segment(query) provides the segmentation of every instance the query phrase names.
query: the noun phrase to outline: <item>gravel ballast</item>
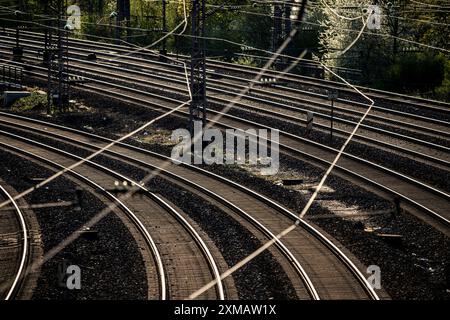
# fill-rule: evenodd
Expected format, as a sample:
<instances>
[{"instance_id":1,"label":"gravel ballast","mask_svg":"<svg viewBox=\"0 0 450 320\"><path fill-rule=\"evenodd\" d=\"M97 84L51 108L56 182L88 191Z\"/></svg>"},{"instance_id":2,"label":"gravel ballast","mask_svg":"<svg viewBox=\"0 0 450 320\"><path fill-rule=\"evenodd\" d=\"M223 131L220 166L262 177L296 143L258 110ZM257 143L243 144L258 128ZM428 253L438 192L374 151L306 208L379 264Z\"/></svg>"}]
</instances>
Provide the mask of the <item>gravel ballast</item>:
<instances>
[{"instance_id":1,"label":"gravel ballast","mask_svg":"<svg viewBox=\"0 0 450 320\"><path fill-rule=\"evenodd\" d=\"M311 217L318 214L334 214L336 217L311 220L340 242L367 266L374 264L380 266L382 275L382 286L393 299L449 299L448 283L446 285L446 269L450 260L449 239L443 235L406 212L396 216L388 212L394 208L392 204L365 190L335 176L331 176L327 183L334 191L326 196L330 199L337 199L348 206L358 206L361 211L386 210L386 214L374 215L362 220L337 217L336 213L315 204L310 212ZM93 112L102 114L113 119L110 125L98 126L92 125L93 132L113 138L130 131L155 115L147 109L114 101L108 101L92 94L89 98L89 106L94 107ZM233 179L266 195L297 212L303 207L309 193L298 191L254 175L241 168L233 166L205 166L204 168ZM324 171L301 161L281 157L281 172L295 176L302 175L309 178L309 182L314 183L318 181ZM393 245L379 238L371 229L400 234L404 237L400 245ZM176 117L168 117L151 130L167 129L172 130L181 127L185 124ZM129 142L154 151L168 154L172 148L159 144L144 144L131 139ZM431 170L428 174L429 179L439 179L434 181L444 182L435 171ZM78 129L86 130L81 122L71 124ZM62 118L49 119L63 124ZM83 97L78 91L77 99ZM123 126L126 122L134 125ZM414 166L411 171L418 171Z\"/></svg>"},{"instance_id":2,"label":"gravel ballast","mask_svg":"<svg viewBox=\"0 0 450 320\"><path fill-rule=\"evenodd\" d=\"M100 220L93 228L98 234L98 240L90 240L84 237L80 237L42 265L41 273L32 299L75 299L79 300L90 299L147 299L147 285L144 265L140 254L136 246L134 239L118 217L110 213ZM41 235L44 247L44 255L56 246L68 236L81 227L106 206L89 192L82 191L81 199L82 211L77 211L74 206L33 209L42 231ZM34 178L45 178L53 174L51 170L1 149L0 154L2 161L0 168L0 176L7 183L16 188L20 192L34 185L28 180ZM63 177L59 177L44 187L36 190L25 197L29 204L47 203L76 200L75 189L77 187L73 181ZM81 289L77 291L58 286L58 266L65 261L69 265L73 264L79 266L81 270Z\"/></svg>"}]
</instances>

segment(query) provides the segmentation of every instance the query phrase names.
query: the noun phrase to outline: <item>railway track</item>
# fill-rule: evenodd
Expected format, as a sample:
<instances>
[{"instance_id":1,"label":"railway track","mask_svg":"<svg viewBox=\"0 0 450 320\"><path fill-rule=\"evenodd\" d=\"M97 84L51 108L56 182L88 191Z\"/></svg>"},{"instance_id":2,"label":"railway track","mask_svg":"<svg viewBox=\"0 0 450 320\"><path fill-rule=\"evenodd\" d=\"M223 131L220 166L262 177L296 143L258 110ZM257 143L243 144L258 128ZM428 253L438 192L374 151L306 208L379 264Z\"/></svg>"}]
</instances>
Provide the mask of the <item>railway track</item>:
<instances>
[{"instance_id":1,"label":"railway track","mask_svg":"<svg viewBox=\"0 0 450 320\"><path fill-rule=\"evenodd\" d=\"M391 196L400 196L408 205L408 209L417 210L420 217L444 232L448 232L449 219L445 212L448 208L449 195L415 180L354 156L346 154L346 160L338 164L339 173L353 181L361 181ZM84 85L86 89L104 95L112 96L125 101L136 103L143 103L147 106L161 110L167 110L183 101L153 94L149 94L141 90L123 85L113 84L97 79L91 79L94 85ZM325 167L333 156L333 148L307 141L286 132L282 132L281 145L284 152L300 159L308 159L317 165L317 161ZM448 167L448 158L444 158L448 149L444 146L417 139L417 144L421 144L427 148L433 147L443 152L436 157L436 153L420 154L421 158L443 167ZM253 126L257 128L264 127L257 123L234 116L222 114L223 120L215 123L218 127L227 128L233 127L246 129ZM428 121L433 124L428 128L422 129L421 133L445 138L449 133L436 128L446 123L427 119L434 119L417 115L418 121ZM369 167L362 169L357 172L348 169L354 167L355 163ZM186 117L186 110L177 113L178 116ZM306 110L295 107L292 112L302 112ZM419 155L416 151L409 150L410 154ZM377 178L380 172L385 174L383 178ZM221 114L214 110L208 110L213 114ZM441 112L439 108L430 108L437 112ZM115 88L115 92L110 91L111 86ZM398 182L403 182L402 186L398 187ZM121 82L126 78L120 75ZM279 90L290 91L284 87ZM406 136L407 140L416 138ZM36 71L29 74L39 75ZM96 71L91 73L100 73L101 69ZM321 126L325 129L326 125L324 122ZM135 78L134 83L138 82L139 78ZM224 95L223 102L228 101ZM286 104L279 107L286 108ZM274 110L267 109L268 113ZM299 117L294 120L299 122ZM341 133L346 133L342 128ZM326 111L325 105L323 105L324 111ZM322 119L326 119L326 113ZM259 93L264 94L262 89ZM166 78L165 82L171 80ZM363 136L363 139L370 140ZM251 106L251 102L246 104Z\"/></svg>"},{"instance_id":2,"label":"railway track","mask_svg":"<svg viewBox=\"0 0 450 320\"><path fill-rule=\"evenodd\" d=\"M446 102L426 99L387 91L385 91L357 85L356 87L360 90L367 93L369 97L381 102L394 102L400 106L409 105L413 105L419 108L442 112L447 114L450 113L450 104ZM286 77L282 77L290 82L312 88L317 88L322 89L321 97L326 98L326 91L332 89L344 92L354 98L356 94L353 89L348 88L345 84L334 81L288 73ZM238 68L235 64L208 59L210 66L226 69L237 72L245 72L252 76L256 75L258 73L259 69L255 67L245 66L240 66ZM275 77L282 73L274 70L269 70L267 73ZM347 103L351 103L355 105L359 105L359 102L353 102L350 100L341 98L340 101Z\"/></svg>"},{"instance_id":3,"label":"railway track","mask_svg":"<svg viewBox=\"0 0 450 320\"><path fill-rule=\"evenodd\" d=\"M11 210L0 212L3 217L4 222L9 221L7 225L2 224L2 228L10 228L15 225L14 220L18 223L18 232L8 233L10 236L8 239L4 238L5 244L12 241L12 244L5 246L2 251L2 257L15 261L15 271L11 278L13 280L6 286L6 290L3 289L7 282L2 282L0 287L2 288L2 298L5 300L10 300L15 298L19 293L29 262L30 251L29 232L25 217L18 203L14 200L14 196L9 193L1 184L0 186L0 195L2 195L2 202L6 200L10 201L9 207L11 207ZM14 211L13 218L11 217L7 218ZM13 240L16 239L17 243ZM12 258L13 255L16 258ZM5 266L5 271L7 267Z\"/></svg>"},{"instance_id":4,"label":"railway track","mask_svg":"<svg viewBox=\"0 0 450 320\"><path fill-rule=\"evenodd\" d=\"M356 135L355 140L373 146L379 147L390 152L422 161L427 164L437 166L445 170L449 168L449 149L446 145L448 130L448 122L426 118L435 122L433 125L439 125L439 129L425 127L403 121L402 123L434 134L430 139L438 139L437 143L409 136L403 132L399 133L377 127L382 125L379 121L372 126L363 124L361 133ZM170 91L186 92L185 86L186 82L176 71L172 71L171 80L164 76L152 74L152 78L157 78L166 83L150 81L147 73L135 70L127 70L109 64L105 69L95 63L71 58L76 65L76 69L84 71L88 73L95 72L109 77L108 73L115 69L115 75L134 83L139 83L147 87L151 86ZM310 111L313 100L307 105L303 104L304 109L297 105L293 106L289 102L283 103L279 101L267 100L269 96L267 92L262 97L246 96L243 102L238 103L234 109L243 109L249 112L256 112L265 116L298 125L304 126L306 122L305 117L306 111ZM350 132L357 119L347 119L345 115L344 118L334 117L335 133L342 138ZM215 91L222 96L211 95L210 101L218 103L222 105L228 102L236 92L211 87L211 91ZM329 114L318 112L316 116L316 127L323 133L329 131ZM132 60L137 58L127 57L127 68L133 65ZM373 115L385 122L389 117L378 115ZM133 72L133 77L127 76L128 72ZM174 82L178 82L179 87L174 86ZM178 81L172 77L179 77ZM81 49L72 49L76 52ZM148 64L142 67L148 68ZM422 133L418 134L422 138ZM286 93L282 96L286 97Z\"/></svg>"},{"instance_id":5,"label":"railway track","mask_svg":"<svg viewBox=\"0 0 450 320\"><path fill-rule=\"evenodd\" d=\"M439 123L440 129L423 127L413 124L412 126L422 128L434 133L432 139L437 139L445 145L395 132L369 125L362 125L361 133L356 135L355 140L399 155L408 157L445 170L449 169L449 149L446 145L448 130L448 122L429 119ZM149 82L149 74L142 71L128 70L110 65L102 67L95 63L72 58L76 65L76 69L92 74L92 72L109 78L109 73L114 70L115 76L129 83L139 84L148 88L162 88L167 91L188 93L185 88L186 84L181 75L171 75L171 77L177 77L182 79L169 79L163 76L152 74L151 78L156 78L166 82L156 82L152 79ZM304 108L256 97L244 97L250 101L238 103L234 109L256 112L266 117L302 126L306 124L305 113L312 109L304 104ZM336 135L343 138L351 131L356 119L350 120L345 118L334 117ZM316 122L316 127L323 133L329 134L329 114L318 112L315 116L320 120ZM225 90L211 88L222 96L212 95L209 100L222 105L226 104L236 92L226 91L228 96L224 96ZM127 68L134 63L127 60ZM386 117L375 115L375 117L386 119ZM174 82L178 82L179 87L174 86ZM131 72L133 76L126 75ZM128 57L124 59L132 59Z\"/></svg>"},{"instance_id":6,"label":"railway track","mask_svg":"<svg viewBox=\"0 0 450 320\"><path fill-rule=\"evenodd\" d=\"M389 123L401 127L431 134L448 136L448 121L418 115L411 112L406 112L375 106L372 113L368 116L368 120L372 119L376 125ZM329 114L320 113L330 109L329 102L324 95L285 86L277 86L266 88L253 88L253 92L264 97L272 99L282 99L296 106L305 107L312 111L316 110L319 116L325 119L329 119ZM185 71L181 65L162 63L158 61L154 61L155 57L150 54L140 53L136 56L130 56L123 57L116 61L109 63L109 67L126 62L128 67L145 68L154 72L156 77L160 74L170 75L170 79L159 76L163 80L169 81L171 85L174 78L182 85L187 85L183 75ZM118 46L109 46L107 51L104 46L90 42L72 39L71 41L78 47L71 47L71 56L84 60L88 53L96 52L103 63L108 63L108 60L115 59L116 53L129 53L131 49ZM218 73L219 64L212 62L215 69L206 71L211 78L207 82L214 84L208 87L214 92L226 92L233 95L233 92L225 90L231 87L239 89L248 85L249 79ZM345 99L338 99L334 109L349 117L360 117L366 108L367 104ZM29 48L40 49L42 45L42 38L39 34L25 33L24 45ZM258 98L249 95L245 97L253 100ZM337 116L335 121L345 121ZM296 109L304 113L304 109L297 107ZM346 120L354 124L356 119ZM224 63L225 68L231 68L228 64ZM213 79L219 75L221 80ZM294 84L300 80L291 80ZM234 66L235 71L240 69ZM115 52L110 51L117 48ZM244 71L247 69L242 67ZM288 105L286 107L293 107Z\"/></svg>"},{"instance_id":7,"label":"railway track","mask_svg":"<svg viewBox=\"0 0 450 320\"><path fill-rule=\"evenodd\" d=\"M149 247L155 260L155 266L148 270L157 270L158 283L148 284L159 286L157 298L164 299L169 298L174 299L183 297L196 289L199 284L208 282L215 277L218 281L217 292L207 292L202 298L224 299L224 293L222 282L218 277L219 271L214 259L205 243L197 232L182 215L162 198L150 192L144 187L118 173L94 163L90 163L90 166L80 167L71 173L79 179L84 181L97 190L101 190L128 215L143 235ZM30 145L30 140L25 139L2 132L3 137L0 143L4 148L9 148L40 160L60 169L70 165L72 158L80 159L77 156L59 151L35 142ZM116 180L113 179L120 179L140 187L145 195L140 201L130 200L123 202L108 190L108 186L113 186ZM152 216L147 215L150 211Z\"/></svg>"},{"instance_id":8,"label":"railway track","mask_svg":"<svg viewBox=\"0 0 450 320\"><path fill-rule=\"evenodd\" d=\"M144 247L146 244L151 251L150 255L154 257L155 265L151 268L157 271L157 279L153 279L156 289L152 289L155 295L162 299L166 299L167 293L165 278L165 273L160 254L153 239L141 221L132 210L115 196L115 195L102 187L94 181L83 175L78 172L70 171L67 173L72 177L91 192L101 194L105 197L105 199L118 204L118 208L132 224L135 227L142 237ZM55 170L59 170L64 169L64 166L47 158L47 157L32 153L30 148L22 149L18 146L13 145L1 140L0 145L2 149L14 152L19 155L27 156L35 160L39 164L43 163L43 164L48 165ZM118 213L114 209L113 212Z\"/></svg>"},{"instance_id":9,"label":"railway track","mask_svg":"<svg viewBox=\"0 0 450 320\"><path fill-rule=\"evenodd\" d=\"M448 213L448 201L449 195L417 180L405 175L355 156L348 154L344 155L350 162L346 161L346 165L337 167L339 173L352 180L369 186L374 190L383 192L391 197L400 197L408 206L408 210L448 235L449 222ZM152 94L134 88L95 79L90 79L95 85L84 85L85 88L110 97L114 97L129 102L142 104L145 100L148 106L161 111L170 109L181 103L180 100ZM295 157L309 160L313 164L326 166L334 157L335 149L294 135L286 132L281 132L281 142L282 151ZM254 122L230 115L221 113L213 110L209 110L210 114L222 116L221 122L215 122L219 127L248 129L252 127L257 128L268 127ZM188 113L184 110L176 113L184 118ZM29 74L39 75L35 71ZM43 68L34 67L36 71ZM114 91L110 90L113 86Z\"/></svg>"},{"instance_id":10,"label":"railway track","mask_svg":"<svg viewBox=\"0 0 450 320\"><path fill-rule=\"evenodd\" d=\"M364 91L371 97L385 102L390 101L394 102L402 106L409 105L414 106L420 109L428 109L450 114L450 104L442 101L434 101L417 97L401 94L360 86L355 86L359 89ZM339 82L315 78L288 73L284 79L294 84L307 85L313 88L321 88L324 90L335 89L349 94L354 96L356 92ZM210 74L213 67L219 70L212 70L215 71L221 70L238 73L241 77L227 77L239 81L243 80L241 75L248 75L248 80L254 77L260 70L259 68L229 63L212 59L207 59L208 65L212 68L206 72ZM100 49L97 53L107 53L112 51L120 53L127 54L134 49L133 47L108 43L106 48ZM323 100L327 100L326 94L291 88L284 86L279 86L283 91L288 90L288 91L302 93L309 97L315 97ZM94 41L70 38L70 42L75 44L79 47L90 49L99 47L99 43ZM157 57L157 53L148 53L148 51L141 51L135 55L137 56L152 60L153 64L166 65L164 62L155 61ZM42 40L42 35L36 32L22 31L21 36L22 40L24 37L33 39ZM339 97L338 101L356 106L361 106L365 107L366 104L361 104L360 102ZM189 58L188 56L169 54L167 55L173 59L180 57L188 62ZM374 110L387 111L393 113L397 113L395 109L386 109L375 105ZM274 70L268 70L267 75L277 76L281 72ZM8 34L14 35L14 30L10 29L6 29ZM406 113L400 111L400 115L404 117ZM229 76L224 73L218 75L226 77ZM134 59L133 55L125 58Z\"/></svg>"},{"instance_id":11,"label":"railway track","mask_svg":"<svg viewBox=\"0 0 450 320\"><path fill-rule=\"evenodd\" d=\"M149 170L161 170L160 174L166 179L174 181L183 188L192 189L197 193L201 193L212 202L220 202L225 211L231 215L240 215L239 222L245 225L251 222L253 227L265 232L266 236L271 237L297 220L296 216L267 198L226 179L198 168L187 165L178 166L173 164L168 167L163 166L170 160L166 157L149 151L121 143L106 151L104 155L115 158ZM277 243L277 247L288 259L302 281L302 287L298 292L303 292L302 298L326 298L330 299L367 298L378 298L377 294L371 289L360 270L340 249L311 225L302 221L302 229L307 231L294 232L287 238ZM76 130L18 116L9 115L10 119L14 119L9 126L12 130L33 131L37 136L46 137L76 146L86 148L91 152L97 150L109 142L106 138ZM293 282L298 284L298 279Z\"/></svg>"}]
</instances>

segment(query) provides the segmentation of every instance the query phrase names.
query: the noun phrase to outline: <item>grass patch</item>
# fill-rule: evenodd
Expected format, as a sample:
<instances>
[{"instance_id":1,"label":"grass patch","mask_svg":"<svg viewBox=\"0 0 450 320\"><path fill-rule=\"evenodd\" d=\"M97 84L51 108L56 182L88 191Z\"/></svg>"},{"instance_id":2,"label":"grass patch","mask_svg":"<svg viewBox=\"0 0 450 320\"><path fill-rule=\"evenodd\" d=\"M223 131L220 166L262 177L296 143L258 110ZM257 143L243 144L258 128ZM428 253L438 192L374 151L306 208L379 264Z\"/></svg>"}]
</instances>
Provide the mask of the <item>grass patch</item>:
<instances>
[{"instance_id":1,"label":"grass patch","mask_svg":"<svg viewBox=\"0 0 450 320\"><path fill-rule=\"evenodd\" d=\"M41 110L45 110L46 108L47 100L47 96L38 92L31 92L30 96L19 99L12 104L11 109L14 111L22 111Z\"/></svg>"}]
</instances>

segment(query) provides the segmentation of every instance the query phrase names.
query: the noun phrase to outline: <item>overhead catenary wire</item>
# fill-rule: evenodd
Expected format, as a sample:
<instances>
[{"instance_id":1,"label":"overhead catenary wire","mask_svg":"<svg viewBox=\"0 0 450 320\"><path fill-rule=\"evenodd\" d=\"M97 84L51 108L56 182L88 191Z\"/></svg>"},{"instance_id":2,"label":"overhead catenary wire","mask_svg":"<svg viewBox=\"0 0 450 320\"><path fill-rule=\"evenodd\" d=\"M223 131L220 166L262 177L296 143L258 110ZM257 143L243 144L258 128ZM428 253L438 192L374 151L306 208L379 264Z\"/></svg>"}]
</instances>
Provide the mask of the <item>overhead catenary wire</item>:
<instances>
[{"instance_id":1,"label":"overhead catenary wire","mask_svg":"<svg viewBox=\"0 0 450 320\"><path fill-rule=\"evenodd\" d=\"M383 33L375 32L362 31L362 34L379 37L385 37L395 39L412 44L434 50L450 53L448 49L426 44L412 40L406 39L401 37ZM242 44L225 39L221 38L213 37L199 37L208 40L218 41L222 41L238 46L242 46ZM271 51L254 47L246 46L258 51L269 53L270 54L274 54ZM269 15L244 11L240 11L238 12L249 14L253 14L261 16L265 16L274 17ZM339 30L351 32L360 33L361 31L345 28L336 28ZM322 24L302 21L301 23L321 27L325 26ZM182 34L177 34L178 36L187 37L191 37L190 35ZM99 37L97 36L84 33L80 33L92 37ZM146 31L146 29L133 28L135 30L139 30ZM129 45L133 45L135 44L128 43L123 40L121 41ZM140 50L145 50L145 47L140 47ZM11 19L9 21L15 21L17 20ZM286 57L286 55L281 55L281 57ZM283 20L287 18L285 18L279 18ZM87 24L93 24L92 22ZM153 45L155 44L151 44L150 47ZM126 26L122 28L127 28Z\"/></svg>"},{"instance_id":2,"label":"overhead catenary wire","mask_svg":"<svg viewBox=\"0 0 450 320\"><path fill-rule=\"evenodd\" d=\"M217 41L223 41L237 46L241 46L243 44L224 39L222 38L204 37L205 39ZM407 42L418 45L422 45L431 48L438 49L449 52L449 50L444 49L415 42L410 40L399 38L400 39ZM253 50L263 52L269 54L274 54L271 51L254 47L250 46L246 46L249 48ZM278 56L283 57L285 57L291 59L296 59L296 57L288 56L290 55L281 54ZM154 54L158 55L158 53L139 47L142 52L142 50ZM305 61L313 63L317 63L316 61L308 59L303 59L303 61ZM138 47L138 46L135 45L124 41L124 43L128 44L129 45ZM186 64L185 66L185 72L186 78L187 80L187 75ZM89 35L89 36L98 37L98 36L93 35ZM184 35L182 36L190 37L190 35ZM361 31L359 32L361 33L365 33L367 32ZM173 58L167 57L171 60ZM331 66L327 66L327 67L332 68ZM105 36L101 38L105 39ZM354 30L348 30L351 31L356 31ZM374 33L377 35L379 34ZM84 34L87 35L89 34ZM188 84L188 79L187 82Z\"/></svg>"},{"instance_id":3,"label":"overhead catenary wire","mask_svg":"<svg viewBox=\"0 0 450 320\"><path fill-rule=\"evenodd\" d=\"M185 31L187 27L187 19L186 0L183 0L183 11L184 17L183 21L179 25L159 39L151 44L145 47L141 47L121 39L118 40L122 42L131 46L137 47L137 49L131 53L124 54L117 57L113 59L109 60L109 63L115 61L121 57L124 57L131 54L136 53L143 50L147 50L147 51L157 55L162 56L167 59L175 62L180 63L184 66L186 82L190 98L192 100L192 94L189 82L187 67L186 63L177 60L171 57L164 55L159 52L157 53L150 50L149 49L158 43L172 34L184 23L184 27L181 32L176 35L182 35ZM58 30L63 30L58 27L52 27L45 25L32 22L28 23L33 23L41 26L47 28ZM0 5L0 9L4 9L6 8ZM84 34L86 35L96 37L95 35ZM1 19L4 20L10 20L12 19ZM13 21L19 21L21 20L11 20ZM23 13L27 13L22 11L21 11ZM42 14L38 16L43 16ZM54 18L57 20L59 18Z\"/></svg>"},{"instance_id":4,"label":"overhead catenary wire","mask_svg":"<svg viewBox=\"0 0 450 320\"><path fill-rule=\"evenodd\" d=\"M384 17L394 18L398 18L403 20L407 20L419 22L421 23L435 25L450 26L450 23L443 23L430 20L417 19L409 17L394 16L393 14L380 13L379 16ZM251 15L265 16L270 18L274 18L274 16L268 13L254 12L243 10L236 9L232 12L243 13ZM305 24L315 25L319 26L319 24L313 23L309 21L303 21L300 23ZM359 18L363 17L363 15L349 19L353 20L357 20ZM289 18L279 17L277 17L278 19L283 20L289 20ZM284 4L288 5L292 5L292 2L287 2ZM208 5L207 6L213 7L217 7L219 6L213 5ZM232 6L235 7L249 7L247 6ZM319 9L319 7L314 7L314 9ZM362 7L358 7L359 10ZM407 11L402 11L405 12Z\"/></svg>"},{"instance_id":5,"label":"overhead catenary wire","mask_svg":"<svg viewBox=\"0 0 450 320\"><path fill-rule=\"evenodd\" d=\"M108 149L112 146L134 135L148 126L174 112L180 108L188 104L191 101L187 101L179 106L164 114L159 116L130 133L112 142L106 146L100 149L96 152L50 177L33 188L29 188L28 192L32 192L37 186L39 188L48 183L65 172L72 170L82 163L91 159ZM43 259L34 263L30 269L30 270L34 270L53 257L80 236L76 231L62 241L56 246L52 248L45 254ZM291 41L297 29L294 29L288 38L280 47L269 62L260 71L255 77L254 81L258 81L267 70L276 58L279 53L283 50L289 41ZM113 202L106 208L94 216L86 225L91 226L98 222L105 215L115 208L119 204ZM141 181L143 184L159 173L159 170L155 170ZM254 84L253 80L247 88L242 91L236 98L237 102ZM126 193L123 197L119 198L119 200L127 199L133 195L137 188L135 188ZM232 101L226 108L231 108L236 101ZM215 119L216 120L221 119L220 113ZM166 161L166 166L170 165L171 161ZM25 191L16 197L24 196ZM0 204L0 208L6 204L4 203ZM301 57L294 62L294 63L298 62Z\"/></svg>"},{"instance_id":6,"label":"overhead catenary wire","mask_svg":"<svg viewBox=\"0 0 450 320\"><path fill-rule=\"evenodd\" d=\"M272 58L260 72L256 77L261 77L270 65L281 53L285 46L286 46L287 42L285 41L281 47L274 53ZM358 93L364 97L371 101L370 105L367 111L358 124L352 133L353 134L357 131L359 124L362 123L366 115L369 113L370 109L373 105L373 101L368 98L361 92L355 87L350 84L344 79L336 75L338 77L351 87ZM333 169L335 164L339 159L339 158L346 146L346 144L344 144L341 149L332 165L327 171L321 181L325 181L326 179ZM309 202L309 207L305 207L298 218L302 219L307 212L313 202L314 202L315 198L311 197ZM274 243L275 243L279 236L268 242L261 247L263 251ZM295 224L281 233L280 238L286 234L287 234L297 227L297 224ZM261 249L258 249L255 253L249 256L245 259L243 261L244 264L253 259L254 254L259 255ZM236 270L243 266L240 265L236 265L225 273L227 276L231 274ZM319 186L323 185L323 183L316 188L317 195L320 190ZM353 137L351 134L346 141L350 141ZM292 37L288 40L291 41ZM331 70L328 71L332 72ZM300 61L300 59L297 60Z\"/></svg>"},{"instance_id":7,"label":"overhead catenary wire","mask_svg":"<svg viewBox=\"0 0 450 320\"><path fill-rule=\"evenodd\" d=\"M330 7L326 1L327 0L321 0L321 4L322 2L328 10L329 9L333 14L341 19L347 20L349 21L353 21L358 20L362 18L364 18L364 16L363 14L356 17L348 17L341 15L334 10L334 9Z\"/></svg>"},{"instance_id":8,"label":"overhead catenary wire","mask_svg":"<svg viewBox=\"0 0 450 320\"><path fill-rule=\"evenodd\" d=\"M435 4L426 3L417 1L418 0L409 0L413 3L417 4L421 6L428 7L432 7L439 8L450 9L450 3L448 6L444 6Z\"/></svg>"},{"instance_id":9,"label":"overhead catenary wire","mask_svg":"<svg viewBox=\"0 0 450 320\"><path fill-rule=\"evenodd\" d=\"M298 220L292 225L282 231L273 238L266 242L256 250L223 273L221 274L220 279L223 280L237 271L254 259L284 237L297 228L300 224L300 220L302 220L308 212L318 195L328 177L336 165L348 145L371 110L374 105L374 101L354 86L330 69L326 67L329 71L351 88L368 100L370 104L369 104L367 109L345 141L338 152L335 158L321 179L314 192L298 216ZM195 299L215 285L217 280L213 280L190 295L189 299Z\"/></svg>"},{"instance_id":10,"label":"overhead catenary wire","mask_svg":"<svg viewBox=\"0 0 450 320\"><path fill-rule=\"evenodd\" d=\"M363 23L363 25L360 31L355 39L345 48L344 49L334 53L333 55L334 57L335 58L340 56L343 55L355 45L361 37L367 25L369 18L370 20L370 16L369 14L365 20L364 17L361 17L361 19Z\"/></svg>"}]
</instances>

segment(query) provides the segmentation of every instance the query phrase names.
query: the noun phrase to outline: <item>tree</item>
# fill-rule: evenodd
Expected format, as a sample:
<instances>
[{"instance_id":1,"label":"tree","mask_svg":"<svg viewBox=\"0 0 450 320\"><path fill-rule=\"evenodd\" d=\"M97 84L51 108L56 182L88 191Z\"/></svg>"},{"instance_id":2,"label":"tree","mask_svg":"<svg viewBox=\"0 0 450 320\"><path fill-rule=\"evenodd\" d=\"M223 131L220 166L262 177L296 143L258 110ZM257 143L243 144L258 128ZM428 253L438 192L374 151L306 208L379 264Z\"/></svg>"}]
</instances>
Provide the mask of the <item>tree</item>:
<instances>
[{"instance_id":1,"label":"tree","mask_svg":"<svg viewBox=\"0 0 450 320\"><path fill-rule=\"evenodd\" d=\"M321 12L323 16L319 21L324 27L320 35L321 52L323 61L330 66L360 69L367 84L385 88L396 88L405 91L409 91L422 89L427 92L431 89L426 85L415 84L402 77L408 74L407 66L419 69L422 64L432 66L433 72L424 72L423 80L438 86L436 79L442 79L445 72L435 70L440 66L443 70L449 55L437 57L441 50L427 47L449 48L449 34L448 29L450 8L441 7L442 2L438 0L428 0L427 5L407 0L321 0L317 3L317 10ZM363 26L370 12L364 13L363 9L372 4L377 4L381 10L379 29L370 29ZM399 81L405 83L401 85L395 84ZM414 70L410 70L415 76Z\"/></svg>"},{"instance_id":2,"label":"tree","mask_svg":"<svg viewBox=\"0 0 450 320\"><path fill-rule=\"evenodd\" d=\"M323 18L320 22L324 27L319 37L319 41L321 45L322 60L328 65L333 67L357 69L362 70L363 78L366 82L372 79L380 76L380 71L387 67L389 58L388 50L389 44L385 38L377 36L376 34L389 34L389 28L385 19L381 19L380 27L376 29L369 29L368 24L372 23L373 12L369 12L369 6L374 3L369 0L323 0L318 9L323 12Z\"/></svg>"}]
</instances>

